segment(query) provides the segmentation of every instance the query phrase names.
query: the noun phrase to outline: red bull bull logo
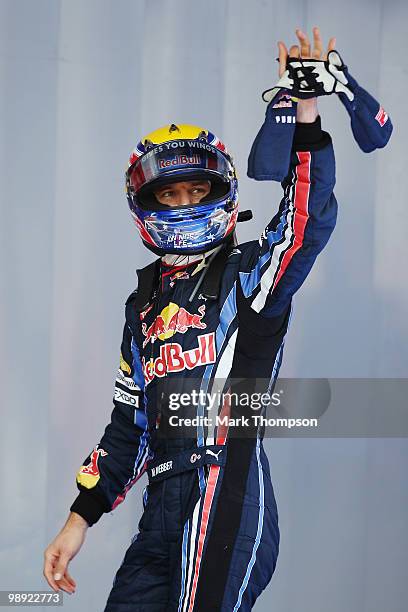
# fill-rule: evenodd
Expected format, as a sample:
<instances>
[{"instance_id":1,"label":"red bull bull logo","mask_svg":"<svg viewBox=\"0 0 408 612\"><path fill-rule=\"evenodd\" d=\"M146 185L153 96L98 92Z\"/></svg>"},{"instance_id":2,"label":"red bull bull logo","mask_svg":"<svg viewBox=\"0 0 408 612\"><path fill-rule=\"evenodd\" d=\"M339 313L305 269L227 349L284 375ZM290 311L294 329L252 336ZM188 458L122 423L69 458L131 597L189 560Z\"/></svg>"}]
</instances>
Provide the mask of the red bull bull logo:
<instances>
[{"instance_id":1,"label":"red bull bull logo","mask_svg":"<svg viewBox=\"0 0 408 612\"><path fill-rule=\"evenodd\" d=\"M100 456L104 456L108 455L107 451L101 448L100 449L97 444L90 456L90 463L81 467L77 475L77 482L81 484L87 488L92 488L96 485L100 478L100 474L98 464L98 460Z\"/></svg>"},{"instance_id":2,"label":"red bull bull logo","mask_svg":"<svg viewBox=\"0 0 408 612\"><path fill-rule=\"evenodd\" d=\"M176 333L185 333L189 328L204 329L208 326L202 320L205 314L205 305L201 305L198 309L198 313L191 314L183 307L179 307L176 303L170 302L155 319L149 327L146 323L142 323L142 331L145 337L143 344L143 348L150 342L154 343L156 339L165 340L171 337Z\"/></svg>"},{"instance_id":3,"label":"red bull bull logo","mask_svg":"<svg viewBox=\"0 0 408 612\"><path fill-rule=\"evenodd\" d=\"M285 94L281 94L272 108L291 108L292 106L292 101L291 97L287 94L283 93Z\"/></svg>"},{"instance_id":4,"label":"red bull bull logo","mask_svg":"<svg viewBox=\"0 0 408 612\"><path fill-rule=\"evenodd\" d=\"M177 271L174 275L170 276L170 286L173 286L176 280L187 279L189 278L189 276L188 272L184 271Z\"/></svg>"},{"instance_id":5,"label":"red bull bull logo","mask_svg":"<svg viewBox=\"0 0 408 612\"><path fill-rule=\"evenodd\" d=\"M173 373L180 372L186 369L190 370L198 366L210 364L215 362L216 355L215 342L215 332L209 333L198 336L198 346L194 348L183 351L182 346L178 343L167 343L161 346L159 356L154 359L146 360L142 356L142 363L144 376L146 385L152 381L155 376L162 377L169 373Z\"/></svg>"}]
</instances>

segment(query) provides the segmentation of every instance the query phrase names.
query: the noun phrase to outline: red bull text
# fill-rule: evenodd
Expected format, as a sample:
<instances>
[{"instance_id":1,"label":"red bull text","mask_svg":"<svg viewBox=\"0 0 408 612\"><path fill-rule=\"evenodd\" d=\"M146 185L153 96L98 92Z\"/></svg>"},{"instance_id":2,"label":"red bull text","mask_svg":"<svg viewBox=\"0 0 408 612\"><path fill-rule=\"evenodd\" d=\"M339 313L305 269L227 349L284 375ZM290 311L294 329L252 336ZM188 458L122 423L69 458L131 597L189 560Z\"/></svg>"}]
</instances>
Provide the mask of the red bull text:
<instances>
[{"instance_id":1,"label":"red bull text","mask_svg":"<svg viewBox=\"0 0 408 612\"><path fill-rule=\"evenodd\" d=\"M183 154L181 155L176 155L174 158L165 160L163 159L159 160L159 168L166 168L172 166L187 165L185 164L200 165L202 160L198 154L194 154L190 156Z\"/></svg>"},{"instance_id":2,"label":"red bull text","mask_svg":"<svg viewBox=\"0 0 408 612\"><path fill-rule=\"evenodd\" d=\"M210 364L215 362L216 355L215 342L215 332L209 333L198 336L198 347L182 351L184 350L179 343L167 343L161 346L159 356L154 359L146 360L142 356L142 363L144 376L146 385L153 380L154 376L162 377L169 373L173 373L180 372L185 369L190 370L198 366Z\"/></svg>"}]
</instances>

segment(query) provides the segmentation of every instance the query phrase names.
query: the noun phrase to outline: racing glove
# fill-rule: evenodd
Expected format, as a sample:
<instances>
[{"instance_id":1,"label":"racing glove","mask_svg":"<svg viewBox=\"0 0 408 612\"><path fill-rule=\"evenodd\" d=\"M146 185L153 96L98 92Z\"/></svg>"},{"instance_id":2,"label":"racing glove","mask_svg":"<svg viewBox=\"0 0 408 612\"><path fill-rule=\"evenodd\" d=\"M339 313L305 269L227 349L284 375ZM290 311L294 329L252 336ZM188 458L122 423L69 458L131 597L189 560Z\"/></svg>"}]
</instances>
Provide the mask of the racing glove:
<instances>
[{"instance_id":1,"label":"racing glove","mask_svg":"<svg viewBox=\"0 0 408 612\"><path fill-rule=\"evenodd\" d=\"M350 101L353 100L353 93L348 86L348 80L346 72L347 68L341 59L337 51L330 51L326 60L310 59L305 59L292 57L288 57L285 71L277 83L274 87L263 92L262 96L264 101L268 103L272 101L281 89L289 90L294 97L305 99L335 93L342 93L347 96Z\"/></svg>"},{"instance_id":2,"label":"racing glove","mask_svg":"<svg viewBox=\"0 0 408 612\"><path fill-rule=\"evenodd\" d=\"M293 97L303 99L336 93L350 116L352 133L359 147L366 153L385 146L389 141L393 127L390 118L378 101L359 85L355 79L349 74L348 68L337 51L333 50L328 53L327 60L305 59L288 57L286 70L278 82L276 86L263 92L262 96L265 102L270 103L275 101L283 89Z\"/></svg>"}]
</instances>

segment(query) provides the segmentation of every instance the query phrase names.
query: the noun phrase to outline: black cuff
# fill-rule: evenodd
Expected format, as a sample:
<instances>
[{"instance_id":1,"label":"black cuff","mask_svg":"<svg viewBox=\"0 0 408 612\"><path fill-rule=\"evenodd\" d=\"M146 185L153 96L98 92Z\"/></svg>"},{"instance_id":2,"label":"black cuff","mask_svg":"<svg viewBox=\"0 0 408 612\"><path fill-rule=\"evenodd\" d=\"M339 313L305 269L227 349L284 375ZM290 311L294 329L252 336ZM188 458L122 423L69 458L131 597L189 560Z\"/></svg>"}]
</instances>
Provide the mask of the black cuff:
<instances>
[{"instance_id":1,"label":"black cuff","mask_svg":"<svg viewBox=\"0 0 408 612\"><path fill-rule=\"evenodd\" d=\"M331 142L331 138L329 134L321 129L321 119L319 114L313 123L307 123L297 122L294 137L292 148L295 151L313 151L321 149Z\"/></svg>"},{"instance_id":2,"label":"black cuff","mask_svg":"<svg viewBox=\"0 0 408 612\"><path fill-rule=\"evenodd\" d=\"M90 527L98 521L106 510L103 502L89 493L81 490L79 494L70 507L70 511L75 512L84 518L88 523Z\"/></svg>"}]
</instances>

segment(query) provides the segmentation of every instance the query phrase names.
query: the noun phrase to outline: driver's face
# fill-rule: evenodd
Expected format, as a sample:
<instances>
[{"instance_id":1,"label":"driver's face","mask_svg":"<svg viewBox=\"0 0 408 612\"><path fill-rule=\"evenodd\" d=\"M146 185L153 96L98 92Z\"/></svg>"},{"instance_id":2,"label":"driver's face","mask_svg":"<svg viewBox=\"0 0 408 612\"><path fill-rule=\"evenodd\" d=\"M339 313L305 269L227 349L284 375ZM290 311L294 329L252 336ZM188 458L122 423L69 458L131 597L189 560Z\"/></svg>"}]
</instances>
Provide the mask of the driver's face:
<instances>
[{"instance_id":1,"label":"driver's face","mask_svg":"<svg viewBox=\"0 0 408 612\"><path fill-rule=\"evenodd\" d=\"M211 187L210 181L206 180L197 180L193 181L187 181L171 183L162 186L154 191L157 201L161 204L167 205L168 207L186 206L199 203L203 198L209 194Z\"/></svg>"}]
</instances>

